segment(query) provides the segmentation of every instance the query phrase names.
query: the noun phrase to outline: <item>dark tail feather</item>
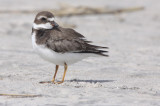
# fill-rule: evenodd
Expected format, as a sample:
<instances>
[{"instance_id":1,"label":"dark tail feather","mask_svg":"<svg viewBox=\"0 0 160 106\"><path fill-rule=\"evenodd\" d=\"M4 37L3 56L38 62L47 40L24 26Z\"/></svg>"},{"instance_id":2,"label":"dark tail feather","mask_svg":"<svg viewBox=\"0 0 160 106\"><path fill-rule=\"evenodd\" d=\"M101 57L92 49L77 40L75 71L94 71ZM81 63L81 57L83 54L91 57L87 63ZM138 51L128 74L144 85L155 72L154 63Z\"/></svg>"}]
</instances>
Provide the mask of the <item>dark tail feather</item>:
<instances>
[{"instance_id":1,"label":"dark tail feather","mask_svg":"<svg viewBox=\"0 0 160 106\"><path fill-rule=\"evenodd\" d=\"M105 47L99 46L88 44L88 47L91 47L97 49L109 49L109 47Z\"/></svg>"},{"instance_id":2,"label":"dark tail feather","mask_svg":"<svg viewBox=\"0 0 160 106\"><path fill-rule=\"evenodd\" d=\"M93 53L93 54L101 55L102 56L108 57L110 55L104 54L104 53L107 53L109 51L103 50L103 49L109 49L108 47L96 46L96 45L86 44L86 49L81 51L78 51L73 53ZM87 41L86 41L87 42ZM102 50L101 50L102 49Z\"/></svg>"},{"instance_id":3,"label":"dark tail feather","mask_svg":"<svg viewBox=\"0 0 160 106\"><path fill-rule=\"evenodd\" d=\"M89 51L85 51L73 52L76 53L92 53L103 56L108 57L110 56L106 54L103 54L108 52L109 51L99 50L87 50Z\"/></svg>"},{"instance_id":4,"label":"dark tail feather","mask_svg":"<svg viewBox=\"0 0 160 106\"><path fill-rule=\"evenodd\" d=\"M107 47L97 46L95 45L90 45L93 47L94 46L94 49L92 51L96 54L107 57L109 57L109 55L103 53L108 53L108 51L104 50L98 50L101 49L110 49Z\"/></svg>"},{"instance_id":5,"label":"dark tail feather","mask_svg":"<svg viewBox=\"0 0 160 106\"><path fill-rule=\"evenodd\" d=\"M97 50L97 53L94 54L96 54L107 57L109 57L109 55L103 53L108 53L108 51L101 50Z\"/></svg>"}]
</instances>

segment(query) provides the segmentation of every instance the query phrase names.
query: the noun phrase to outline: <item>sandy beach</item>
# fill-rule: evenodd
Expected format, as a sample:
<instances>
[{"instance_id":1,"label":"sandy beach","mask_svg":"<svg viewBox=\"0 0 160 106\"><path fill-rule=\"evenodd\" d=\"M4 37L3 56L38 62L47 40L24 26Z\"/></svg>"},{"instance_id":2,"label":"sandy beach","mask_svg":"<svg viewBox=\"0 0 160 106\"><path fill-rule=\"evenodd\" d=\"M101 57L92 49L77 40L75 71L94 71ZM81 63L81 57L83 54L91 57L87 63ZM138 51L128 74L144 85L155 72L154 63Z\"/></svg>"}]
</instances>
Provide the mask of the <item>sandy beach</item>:
<instances>
[{"instance_id":1,"label":"sandy beach","mask_svg":"<svg viewBox=\"0 0 160 106\"><path fill-rule=\"evenodd\" d=\"M39 95L36 97L22 97L0 96L0 106L76 106L150 106L160 106L160 0L93 0L81 0L77 1L73 0L53 0L55 1L47 0L16 0L12 1L8 0L0 0L0 10L43 10L58 9L60 3L66 3L75 6L106 7L113 8L124 8L140 6L144 7L144 10L127 13L127 12L116 14L88 15L64 17L56 17L56 20L68 24L74 24L78 27L74 28L74 29L84 35L89 40L94 42L93 44L109 47L109 57L99 57L97 58L93 57L85 59L68 67L68 69L64 84L51 84L53 83L40 84L39 81L50 81L54 75L55 65L43 60L36 54L34 52L32 48L31 35L32 24L36 14L32 13L27 14L23 13L0 13L0 26L1 24L0 33L0 94L22 94ZM63 67L61 66L57 76L57 80L61 80L63 73Z\"/></svg>"}]
</instances>

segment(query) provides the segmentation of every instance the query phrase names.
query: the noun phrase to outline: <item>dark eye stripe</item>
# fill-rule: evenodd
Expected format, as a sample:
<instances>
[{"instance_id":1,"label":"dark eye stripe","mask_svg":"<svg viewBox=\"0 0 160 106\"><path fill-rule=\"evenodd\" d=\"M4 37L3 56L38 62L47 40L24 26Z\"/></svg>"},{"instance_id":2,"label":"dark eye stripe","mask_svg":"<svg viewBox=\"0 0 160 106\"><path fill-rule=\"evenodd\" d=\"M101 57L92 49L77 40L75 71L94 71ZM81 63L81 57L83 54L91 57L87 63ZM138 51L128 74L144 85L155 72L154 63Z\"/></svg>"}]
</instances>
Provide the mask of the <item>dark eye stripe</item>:
<instances>
[{"instance_id":1,"label":"dark eye stripe","mask_svg":"<svg viewBox=\"0 0 160 106\"><path fill-rule=\"evenodd\" d=\"M44 18L41 18L42 21L46 21L47 19L43 17Z\"/></svg>"}]
</instances>

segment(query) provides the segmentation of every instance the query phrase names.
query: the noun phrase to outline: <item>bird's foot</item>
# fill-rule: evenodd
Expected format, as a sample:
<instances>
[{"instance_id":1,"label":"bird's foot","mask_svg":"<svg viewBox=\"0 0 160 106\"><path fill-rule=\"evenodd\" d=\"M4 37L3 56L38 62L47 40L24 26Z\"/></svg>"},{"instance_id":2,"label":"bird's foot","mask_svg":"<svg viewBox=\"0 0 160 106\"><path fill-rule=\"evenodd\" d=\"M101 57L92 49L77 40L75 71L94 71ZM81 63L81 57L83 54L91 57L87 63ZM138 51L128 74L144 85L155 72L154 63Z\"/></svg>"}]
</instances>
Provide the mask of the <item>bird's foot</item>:
<instances>
[{"instance_id":1,"label":"bird's foot","mask_svg":"<svg viewBox=\"0 0 160 106\"><path fill-rule=\"evenodd\" d=\"M42 81L38 83L44 84L47 83L60 84L64 82L65 81L54 82L56 81Z\"/></svg>"},{"instance_id":2,"label":"bird's foot","mask_svg":"<svg viewBox=\"0 0 160 106\"><path fill-rule=\"evenodd\" d=\"M62 81L58 81L60 82L52 82L55 84L60 84L64 82Z\"/></svg>"},{"instance_id":3,"label":"bird's foot","mask_svg":"<svg viewBox=\"0 0 160 106\"><path fill-rule=\"evenodd\" d=\"M63 80L61 81L57 81L56 83L54 78L51 82L55 84L60 84L64 82Z\"/></svg>"}]
</instances>

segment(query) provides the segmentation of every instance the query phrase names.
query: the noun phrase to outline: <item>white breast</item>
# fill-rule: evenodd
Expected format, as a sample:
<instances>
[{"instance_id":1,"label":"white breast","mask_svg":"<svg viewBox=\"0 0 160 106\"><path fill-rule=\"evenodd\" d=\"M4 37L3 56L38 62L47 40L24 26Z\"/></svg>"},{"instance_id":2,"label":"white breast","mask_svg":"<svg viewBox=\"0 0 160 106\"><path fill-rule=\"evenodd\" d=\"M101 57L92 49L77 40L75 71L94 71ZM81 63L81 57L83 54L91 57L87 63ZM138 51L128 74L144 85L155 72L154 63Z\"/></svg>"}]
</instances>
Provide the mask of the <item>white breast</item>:
<instances>
[{"instance_id":1,"label":"white breast","mask_svg":"<svg viewBox=\"0 0 160 106\"><path fill-rule=\"evenodd\" d=\"M52 51L54 50L49 49L43 45L37 45L36 42L36 37L35 33L32 33L32 42L33 48L35 51L37 53L44 59L57 65L64 65L64 63L69 64L67 65L72 64L81 60L85 58L90 56L90 54L80 53L59 53Z\"/></svg>"}]
</instances>

